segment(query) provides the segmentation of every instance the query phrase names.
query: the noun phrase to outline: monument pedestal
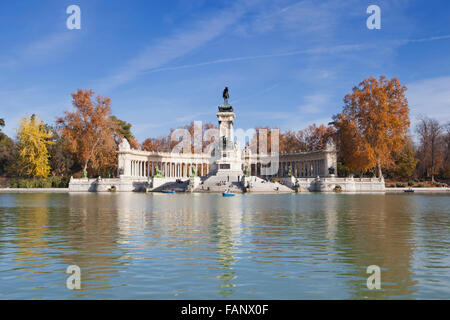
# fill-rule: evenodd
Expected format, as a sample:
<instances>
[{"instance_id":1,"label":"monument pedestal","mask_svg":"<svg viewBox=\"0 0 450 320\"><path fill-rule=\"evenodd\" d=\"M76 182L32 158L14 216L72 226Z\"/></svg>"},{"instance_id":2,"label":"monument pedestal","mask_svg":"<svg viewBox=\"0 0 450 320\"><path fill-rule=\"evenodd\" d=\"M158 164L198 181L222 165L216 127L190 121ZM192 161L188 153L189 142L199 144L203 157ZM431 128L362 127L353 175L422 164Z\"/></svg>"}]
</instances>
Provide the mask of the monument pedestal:
<instances>
[{"instance_id":1,"label":"monument pedestal","mask_svg":"<svg viewBox=\"0 0 450 320\"><path fill-rule=\"evenodd\" d=\"M217 114L219 125L219 145L217 159L214 163L215 169L215 175L220 176L227 176L229 181L235 181L240 180L243 175L242 166L243 164L239 144L234 142L234 123L235 115L232 106L226 101L219 107L219 111Z\"/></svg>"}]
</instances>

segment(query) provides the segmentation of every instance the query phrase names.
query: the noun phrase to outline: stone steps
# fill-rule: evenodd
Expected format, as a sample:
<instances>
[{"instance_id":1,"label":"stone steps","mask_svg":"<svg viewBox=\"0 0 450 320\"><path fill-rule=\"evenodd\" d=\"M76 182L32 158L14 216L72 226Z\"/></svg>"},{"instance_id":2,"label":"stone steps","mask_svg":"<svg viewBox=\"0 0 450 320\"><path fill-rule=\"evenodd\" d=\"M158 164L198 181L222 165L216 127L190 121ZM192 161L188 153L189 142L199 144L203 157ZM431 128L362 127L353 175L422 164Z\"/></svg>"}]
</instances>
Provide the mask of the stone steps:
<instances>
[{"instance_id":1,"label":"stone steps","mask_svg":"<svg viewBox=\"0 0 450 320\"><path fill-rule=\"evenodd\" d=\"M294 190L288 187L277 182L269 182L264 180L264 179L257 177L251 177L249 178L251 186L250 191L251 192L294 192Z\"/></svg>"}]
</instances>

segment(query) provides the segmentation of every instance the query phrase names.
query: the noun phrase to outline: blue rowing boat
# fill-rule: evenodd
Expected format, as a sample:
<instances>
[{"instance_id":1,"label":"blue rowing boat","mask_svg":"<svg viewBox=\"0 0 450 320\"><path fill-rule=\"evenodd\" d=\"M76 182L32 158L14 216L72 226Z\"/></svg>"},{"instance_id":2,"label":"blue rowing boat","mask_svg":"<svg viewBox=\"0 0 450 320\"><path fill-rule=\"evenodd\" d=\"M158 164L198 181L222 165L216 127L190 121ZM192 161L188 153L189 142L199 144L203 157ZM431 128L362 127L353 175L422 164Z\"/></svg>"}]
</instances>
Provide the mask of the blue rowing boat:
<instances>
[{"instance_id":1,"label":"blue rowing boat","mask_svg":"<svg viewBox=\"0 0 450 320\"><path fill-rule=\"evenodd\" d=\"M162 193L170 194L174 194L176 192L173 190L162 190Z\"/></svg>"},{"instance_id":2,"label":"blue rowing boat","mask_svg":"<svg viewBox=\"0 0 450 320\"><path fill-rule=\"evenodd\" d=\"M224 192L223 195L223 197L233 197L235 194L227 192Z\"/></svg>"},{"instance_id":3,"label":"blue rowing boat","mask_svg":"<svg viewBox=\"0 0 450 320\"><path fill-rule=\"evenodd\" d=\"M408 190L404 190L405 193L414 193L415 191L416 190L409 189Z\"/></svg>"}]
</instances>

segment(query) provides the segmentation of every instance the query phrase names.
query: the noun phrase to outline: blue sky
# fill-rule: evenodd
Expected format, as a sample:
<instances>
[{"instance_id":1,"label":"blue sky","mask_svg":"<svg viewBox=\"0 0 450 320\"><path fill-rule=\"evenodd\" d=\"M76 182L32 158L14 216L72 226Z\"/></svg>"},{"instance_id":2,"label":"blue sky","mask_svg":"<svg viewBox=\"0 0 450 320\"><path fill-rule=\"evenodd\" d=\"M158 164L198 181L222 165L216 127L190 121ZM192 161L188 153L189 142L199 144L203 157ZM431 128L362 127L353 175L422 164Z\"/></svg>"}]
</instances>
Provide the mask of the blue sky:
<instances>
[{"instance_id":1,"label":"blue sky","mask_svg":"<svg viewBox=\"0 0 450 320\"><path fill-rule=\"evenodd\" d=\"M72 106L70 94L78 88L90 88L112 99L112 111L116 116L133 124L133 130L138 140L167 134L170 128L176 128L194 120L216 122L215 116L223 88L229 85L232 104L237 115L236 127L246 129L261 125L276 126L282 129L301 129L313 123L326 123L341 110L343 97L366 76L398 77L409 89L407 93L413 122L418 115L424 114L450 122L450 0L423 1L405 0L373 1L356 0L302 1L274 0L214 1L67 1L23 0L13 2L4 0L0 4L0 118L5 118L7 125L3 131L14 137L20 118L25 115L35 113L49 123ZM81 30L67 30L66 25L66 8L73 4L79 5L82 13ZM366 28L367 8L371 3L381 7L381 30L370 30Z\"/></svg>"}]
</instances>

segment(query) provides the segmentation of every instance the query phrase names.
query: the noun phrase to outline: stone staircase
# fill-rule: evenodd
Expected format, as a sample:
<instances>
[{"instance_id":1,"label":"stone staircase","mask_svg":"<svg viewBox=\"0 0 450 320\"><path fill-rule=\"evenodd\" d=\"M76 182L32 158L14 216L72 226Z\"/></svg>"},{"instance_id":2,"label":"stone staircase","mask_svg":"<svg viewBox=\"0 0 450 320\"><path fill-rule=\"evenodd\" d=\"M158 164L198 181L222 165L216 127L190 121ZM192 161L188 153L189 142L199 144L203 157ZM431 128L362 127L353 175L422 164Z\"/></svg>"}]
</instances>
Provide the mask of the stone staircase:
<instances>
[{"instance_id":1,"label":"stone staircase","mask_svg":"<svg viewBox=\"0 0 450 320\"><path fill-rule=\"evenodd\" d=\"M181 183L173 182L169 182L162 185L158 187L151 190L153 192L160 192L163 190L167 189L174 190L177 192L185 192L187 188L188 182L189 181L182 181Z\"/></svg>"},{"instance_id":2,"label":"stone staircase","mask_svg":"<svg viewBox=\"0 0 450 320\"><path fill-rule=\"evenodd\" d=\"M290 193L295 192L294 190L278 182L270 182L258 177L254 176L247 178L247 185L250 185L249 192L277 192Z\"/></svg>"},{"instance_id":3,"label":"stone staircase","mask_svg":"<svg viewBox=\"0 0 450 320\"><path fill-rule=\"evenodd\" d=\"M234 193L239 193L244 191L243 184L239 181L234 180L236 179L231 179L231 181L228 181L227 176L214 176L214 175L206 178L194 191L197 192L225 192L227 189Z\"/></svg>"}]
</instances>

